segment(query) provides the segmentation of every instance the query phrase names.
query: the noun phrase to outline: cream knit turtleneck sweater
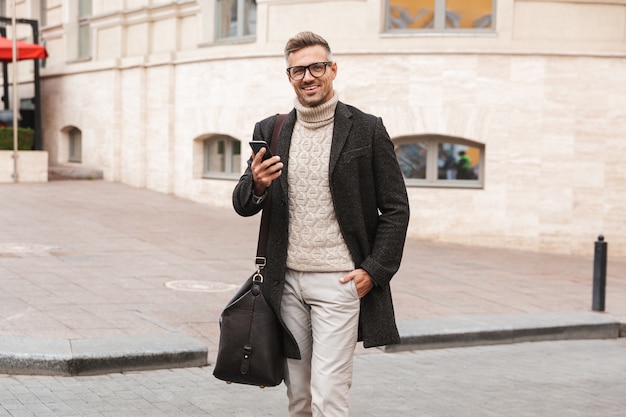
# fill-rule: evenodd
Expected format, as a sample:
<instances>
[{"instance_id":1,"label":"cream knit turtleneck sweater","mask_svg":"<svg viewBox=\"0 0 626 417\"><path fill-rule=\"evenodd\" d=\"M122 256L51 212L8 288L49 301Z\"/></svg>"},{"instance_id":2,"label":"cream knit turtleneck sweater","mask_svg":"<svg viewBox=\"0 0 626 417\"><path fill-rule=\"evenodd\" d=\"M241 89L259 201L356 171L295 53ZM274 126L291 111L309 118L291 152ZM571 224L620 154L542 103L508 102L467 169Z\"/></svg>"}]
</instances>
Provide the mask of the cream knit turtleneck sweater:
<instances>
[{"instance_id":1,"label":"cream knit turtleneck sweater","mask_svg":"<svg viewBox=\"0 0 626 417\"><path fill-rule=\"evenodd\" d=\"M323 272L350 271L354 269L354 264L340 230L335 214L329 186L329 165L335 109L338 101L336 92L332 99L322 105L311 108L302 106L296 98L295 104L297 119L292 136L289 154L288 182L289 186L289 236L287 258L287 268L304 272Z\"/></svg>"}]
</instances>

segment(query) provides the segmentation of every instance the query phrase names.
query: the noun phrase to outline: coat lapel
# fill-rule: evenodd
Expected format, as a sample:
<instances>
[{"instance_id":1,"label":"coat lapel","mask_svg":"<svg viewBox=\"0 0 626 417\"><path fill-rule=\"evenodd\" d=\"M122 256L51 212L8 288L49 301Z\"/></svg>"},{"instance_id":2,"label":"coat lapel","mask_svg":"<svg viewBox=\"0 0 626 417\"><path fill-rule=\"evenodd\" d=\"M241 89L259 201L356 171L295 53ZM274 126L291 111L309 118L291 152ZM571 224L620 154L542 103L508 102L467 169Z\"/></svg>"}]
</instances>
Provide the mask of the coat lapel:
<instances>
[{"instance_id":1,"label":"coat lapel","mask_svg":"<svg viewBox=\"0 0 626 417\"><path fill-rule=\"evenodd\" d=\"M348 137L352 124L351 119L352 115L347 106L340 102L338 102L335 114L335 118L333 132L333 136L331 148L330 159L329 173L331 177L340 155Z\"/></svg>"}]
</instances>

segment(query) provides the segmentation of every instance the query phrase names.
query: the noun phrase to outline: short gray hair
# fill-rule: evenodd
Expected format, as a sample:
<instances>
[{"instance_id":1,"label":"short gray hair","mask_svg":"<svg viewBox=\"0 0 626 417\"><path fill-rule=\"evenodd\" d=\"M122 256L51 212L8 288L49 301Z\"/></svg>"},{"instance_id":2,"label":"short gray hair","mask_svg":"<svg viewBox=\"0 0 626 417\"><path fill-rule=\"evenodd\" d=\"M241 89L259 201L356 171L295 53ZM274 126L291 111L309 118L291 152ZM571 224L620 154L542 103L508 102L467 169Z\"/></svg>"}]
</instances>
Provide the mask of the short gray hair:
<instances>
[{"instance_id":1,"label":"short gray hair","mask_svg":"<svg viewBox=\"0 0 626 417\"><path fill-rule=\"evenodd\" d=\"M332 62L332 54L331 49L327 41L321 36L309 31L305 31L299 33L287 41L284 51L285 59L288 60L290 54L306 47L314 46L319 45L323 47L327 52L328 60Z\"/></svg>"}]
</instances>

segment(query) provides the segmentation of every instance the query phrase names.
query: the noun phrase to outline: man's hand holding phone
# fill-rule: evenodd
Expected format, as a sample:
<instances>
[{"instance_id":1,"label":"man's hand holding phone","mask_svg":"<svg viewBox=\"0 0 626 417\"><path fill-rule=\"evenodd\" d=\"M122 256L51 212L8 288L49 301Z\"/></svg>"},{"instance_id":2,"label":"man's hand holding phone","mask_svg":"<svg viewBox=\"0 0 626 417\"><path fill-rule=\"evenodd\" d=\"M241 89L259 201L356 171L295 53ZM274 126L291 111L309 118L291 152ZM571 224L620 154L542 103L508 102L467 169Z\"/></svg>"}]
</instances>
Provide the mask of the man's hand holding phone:
<instances>
[{"instance_id":1,"label":"man's hand holding phone","mask_svg":"<svg viewBox=\"0 0 626 417\"><path fill-rule=\"evenodd\" d=\"M251 166L254 184L254 194L259 197L263 195L272 182L281 175L283 164L280 160L280 157L272 155L266 142L262 141L251 141L250 144L253 152L252 156L253 158Z\"/></svg>"}]
</instances>

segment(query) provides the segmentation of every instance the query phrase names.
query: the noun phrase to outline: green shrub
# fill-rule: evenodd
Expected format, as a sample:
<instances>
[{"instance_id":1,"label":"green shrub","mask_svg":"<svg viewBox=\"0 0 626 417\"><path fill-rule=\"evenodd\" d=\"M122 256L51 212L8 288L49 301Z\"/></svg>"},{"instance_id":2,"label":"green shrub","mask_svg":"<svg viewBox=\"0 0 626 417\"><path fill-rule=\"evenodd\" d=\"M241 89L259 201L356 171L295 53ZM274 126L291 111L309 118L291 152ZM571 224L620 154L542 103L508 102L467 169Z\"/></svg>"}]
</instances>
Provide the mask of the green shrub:
<instances>
[{"instance_id":1,"label":"green shrub","mask_svg":"<svg viewBox=\"0 0 626 417\"><path fill-rule=\"evenodd\" d=\"M29 128L18 128L18 150L32 150L33 146L34 136L34 131ZM4 128L0 128L0 150L13 150L13 127L6 127Z\"/></svg>"}]
</instances>

